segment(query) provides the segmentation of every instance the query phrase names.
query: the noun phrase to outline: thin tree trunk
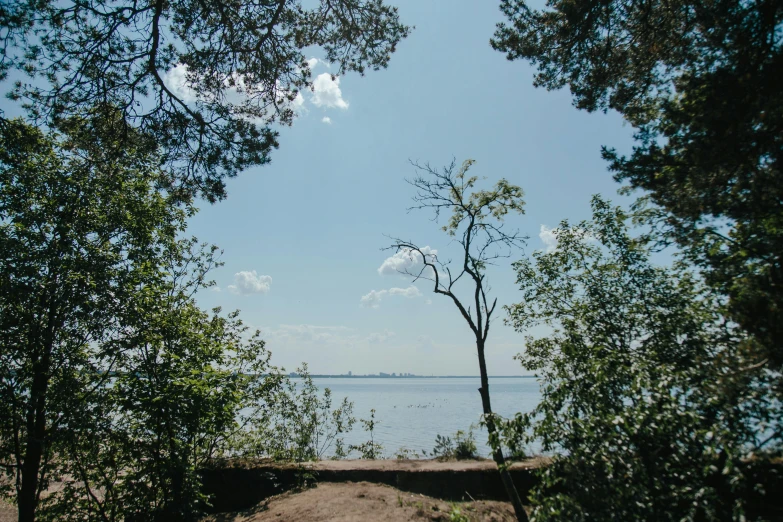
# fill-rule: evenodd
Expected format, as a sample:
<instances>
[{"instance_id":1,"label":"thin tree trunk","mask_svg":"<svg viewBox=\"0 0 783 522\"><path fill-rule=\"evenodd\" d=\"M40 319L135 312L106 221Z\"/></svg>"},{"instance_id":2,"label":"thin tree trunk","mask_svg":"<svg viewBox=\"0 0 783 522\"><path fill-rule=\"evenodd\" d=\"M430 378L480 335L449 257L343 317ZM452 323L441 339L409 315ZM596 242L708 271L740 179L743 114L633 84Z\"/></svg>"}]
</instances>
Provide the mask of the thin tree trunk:
<instances>
[{"instance_id":1,"label":"thin tree trunk","mask_svg":"<svg viewBox=\"0 0 783 522\"><path fill-rule=\"evenodd\" d=\"M502 450L499 446L493 449L493 458L499 470L502 482L508 496L513 506L518 522L528 522L528 517L520 497L509 472L506 468ZM482 340L477 340L477 348L479 361L481 381L481 386L478 390L482 399L483 412L486 416L486 423L488 432L491 438L496 432L496 427L491 416L492 412L489 390L488 379L484 354L484 344Z\"/></svg>"}]
</instances>

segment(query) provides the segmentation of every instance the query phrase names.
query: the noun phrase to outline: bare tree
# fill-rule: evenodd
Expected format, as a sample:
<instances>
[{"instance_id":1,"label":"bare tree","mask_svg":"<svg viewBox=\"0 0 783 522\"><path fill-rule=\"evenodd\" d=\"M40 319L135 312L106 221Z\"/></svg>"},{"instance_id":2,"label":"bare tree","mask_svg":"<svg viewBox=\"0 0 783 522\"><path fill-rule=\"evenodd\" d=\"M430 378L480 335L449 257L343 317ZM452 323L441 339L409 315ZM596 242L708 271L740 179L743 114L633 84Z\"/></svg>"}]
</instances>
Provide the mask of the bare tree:
<instances>
[{"instance_id":1,"label":"bare tree","mask_svg":"<svg viewBox=\"0 0 783 522\"><path fill-rule=\"evenodd\" d=\"M517 231L507 232L503 227L503 218L508 212L524 213L523 191L520 187L509 184L505 179L499 180L492 190L471 191L478 180L476 176L466 176L475 160L466 160L457 171L455 159L451 164L440 171L432 169L429 164L412 163L418 172L416 178L407 181L418 191L413 198L415 205L408 210L433 209L435 222L443 211L451 213L447 223L441 228L461 246L461 259L457 262L441 262L435 254L425 251L415 243L392 237L394 243L388 248L408 255L416 268L406 268L399 272L413 277L413 281L426 280L433 282L434 292L450 298L468 324L475 337L481 380L480 392L485 422L491 439L496 435L496 429L491 404L485 357L485 349L492 316L498 301L487 296L490 289L486 279L486 268L500 258L510 257L511 252L524 246L526 238ZM504 485L520 522L528 520L520 498L508 471L501 448L497 445L492 452ZM455 285L461 280L473 288L472 296L462 301L454 293Z\"/></svg>"}]
</instances>

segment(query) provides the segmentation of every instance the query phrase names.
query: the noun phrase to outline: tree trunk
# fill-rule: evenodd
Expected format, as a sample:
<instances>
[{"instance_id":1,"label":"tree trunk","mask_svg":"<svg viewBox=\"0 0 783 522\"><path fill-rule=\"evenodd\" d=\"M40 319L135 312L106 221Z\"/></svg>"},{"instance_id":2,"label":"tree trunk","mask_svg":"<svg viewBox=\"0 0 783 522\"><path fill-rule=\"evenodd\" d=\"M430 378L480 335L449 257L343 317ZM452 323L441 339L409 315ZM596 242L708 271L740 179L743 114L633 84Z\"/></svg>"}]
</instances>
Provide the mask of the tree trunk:
<instances>
[{"instance_id":1,"label":"tree trunk","mask_svg":"<svg viewBox=\"0 0 783 522\"><path fill-rule=\"evenodd\" d=\"M502 453L502 449L498 446L497 448L493 448L493 458L499 470L502 482L508 496L513 506L518 522L528 522L528 517L520 497L509 472L505 466L505 460ZM482 340L477 340L477 347L479 362L481 381L481 386L478 390L482 399L483 413L487 415L486 420L487 429L491 438L496 432L496 427L491 416L492 412L491 406L487 373L484 354L484 344Z\"/></svg>"},{"instance_id":2,"label":"tree trunk","mask_svg":"<svg viewBox=\"0 0 783 522\"><path fill-rule=\"evenodd\" d=\"M30 405L28 409L26 424L27 430L26 447L22 471L22 484L17 498L19 522L33 522L38 501L39 476L41 460L43 455L46 424L46 398L49 381L49 355L48 350L39 362L33 365L33 382L30 394Z\"/></svg>"}]
</instances>

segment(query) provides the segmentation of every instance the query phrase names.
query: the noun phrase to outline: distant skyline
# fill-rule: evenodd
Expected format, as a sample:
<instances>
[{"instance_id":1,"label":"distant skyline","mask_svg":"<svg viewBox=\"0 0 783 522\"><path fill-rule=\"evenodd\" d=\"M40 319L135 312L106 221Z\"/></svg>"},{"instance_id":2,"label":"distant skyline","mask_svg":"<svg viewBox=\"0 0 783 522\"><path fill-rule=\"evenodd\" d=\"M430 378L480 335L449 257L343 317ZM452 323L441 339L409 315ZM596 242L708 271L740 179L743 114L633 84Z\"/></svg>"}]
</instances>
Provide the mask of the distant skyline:
<instances>
[{"instance_id":1,"label":"distant skyline","mask_svg":"<svg viewBox=\"0 0 783 522\"><path fill-rule=\"evenodd\" d=\"M480 377L479 373L468 375L441 375L435 374L419 375L405 372L401 373L391 373L381 372L365 374L353 374L350 371L346 373L336 374L308 374L313 378L384 378L415 378L474 378L479 379ZM530 378L535 377L532 375L489 375L488 378ZM289 372L289 377L299 377L300 374L293 372Z\"/></svg>"},{"instance_id":2,"label":"distant skyline","mask_svg":"<svg viewBox=\"0 0 783 522\"><path fill-rule=\"evenodd\" d=\"M502 20L498 2L427 2L408 0L396 2L402 20L416 28L398 47L387 70L331 79L334 70L316 51L309 54L316 91L304 93L294 102L298 115L291 128L280 128L280 149L273 152L271 164L244 172L227 183L228 199L214 205L203 202L187 233L223 249L224 266L211 274L218 286L197 296L204 308L240 309L245 324L261 330L274 364L292 372L305 361L313 374L404 372L426 375L478 375L477 357L472 334L452 303L426 285L394 273L400 259L381 249L391 244L385 233L436 249L441 257L453 257L453 246L429 213L407 212L413 191L404 178L415 175L408 159L439 167L455 160L476 159L473 172L492 183L503 177L525 189L526 215L507 221L530 237L527 248L488 271L493 292L502 306L520 301L510 263L537 249L554 248L552 231L562 219L579 220L589 217L589 197L597 192L617 203L623 202L600 154L602 144L630 151L632 130L615 114L590 114L574 109L568 91L549 92L532 87L533 70L526 62L510 62L488 45L496 23ZM524 349L524 336L503 324L504 313L501 309L494 318L487 345L487 364L490 375L519 375L523 372L513 356ZM171 70L166 80L180 90L181 71ZM0 104L10 116L20 111L6 98Z\"/></svg>"}]
</instances>

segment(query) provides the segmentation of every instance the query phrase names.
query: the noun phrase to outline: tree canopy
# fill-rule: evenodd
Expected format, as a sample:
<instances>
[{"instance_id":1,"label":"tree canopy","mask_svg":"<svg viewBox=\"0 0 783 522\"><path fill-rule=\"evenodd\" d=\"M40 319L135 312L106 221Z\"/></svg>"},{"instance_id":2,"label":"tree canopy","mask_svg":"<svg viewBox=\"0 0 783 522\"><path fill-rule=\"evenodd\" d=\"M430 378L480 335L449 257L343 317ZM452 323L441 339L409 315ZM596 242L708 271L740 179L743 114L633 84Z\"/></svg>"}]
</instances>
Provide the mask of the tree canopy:
<instances>
[{"instance_id":1,"label":"tree canopy","mask_svg":"<svg viewBox=\"0 0 783 522\"><path fill-rule=\"evenodd\" d=\"M270 162L270 151L278 146L274 122L290 124L294 114L290 105L299 90L312 86L304 51L313 46L323 48L326 60L337 64L337 74L386 67L399 41L409 34L410 28L400 22L396 9L378 0L322 0L307 8L298 0L263 0L239 1L191 0L180 2L161 0L34 1L13 0L0 5L0 79L17 70L29 76L30 81L17 81L11 96L23 100L31 115L51 124L90 107L109 106L119 111L125 123L155 138L170 175L170 184L188 194L199 193L212 202L225 196L224 180L248 167ZM174 72L187 82L187 93L177 91L167 73Z\"/></svg>"},{"instance_id":2,"label":"tree canopy","mask_svg":"<svg viewBox=\"0 0 783 522\"><path fill-rule=\"evenodd\" d=\"M757 357L780 369L783 362L783 230L780 219L783 214L783 94L780 88L783 53L783 3L767 0L698 2L686 1L585 1L551 0L543 10L532 10L523 0L503 0L500 6L508 21L499 25L491 44L512 59L528 59L539 68L535 84L553 89L569 86L576 106L587 111L617 109L636 129L636 146L628 157L608 147L602 151L617 179L648 192L641 201L654 204L646 219L691 252L691 259L704 269L709 282L730 298L731 316L765 345Z\"/></svg>"},{"instance_id":3,"label":"tree canopy","mask_svg":"<svg viewBox=\"0 0 783 522\"><path fill-rule=\"evenodd\" d=\"M682 262L666 268L650 262L651 244L644 236L633 237L628 227L630 216L597 197L593 201L593 219L576 224L564 222L555 230L557 249L514 263L523 300L509 308L509 322L521 333L536 325L548 325L551 334L526 338L526 351L517 356L525 370L534 372L540 378L542 399L533 411L521 414L503 426L509 439L540 443L543 451L556 454L552 464L539 473L541 481L533 488L534 520L743 520L749 509L758 508L753 496L759 487L753 467L758 464L753 455L778 446L783 435L780 404L770 392L771 373L750 364L737 347L756 342L721 315L720 298Z\"/></svg>"},{"instance_id":4,"label":"tree canopy","mask_svg":"<svg viewBox=\"0 0 783 522\"><path fill-rule=\"evenodd\" d=\"M112 370L118 352L114 343L121 337L126 319L137 312L133 296L139 286L155 283L162 252L168 248L176 234L183 229L187 213L154 187L161 176L156 155L148 151L142 138L140 147L134 147L134 134L127 137L119 148L110 131L117 120L105 121L98 141L75 120L68 121L68 135L47 134L17 119L0 122L0 332L3 340L0 355L0 459L16 493L21 521L32 520L36 506L51 477L58 477L61 435L73 427L74 416L83 409L79 398L95 376Z\"/></svg>"}]
</instances>

